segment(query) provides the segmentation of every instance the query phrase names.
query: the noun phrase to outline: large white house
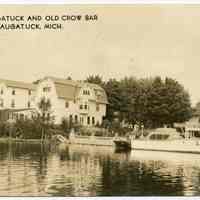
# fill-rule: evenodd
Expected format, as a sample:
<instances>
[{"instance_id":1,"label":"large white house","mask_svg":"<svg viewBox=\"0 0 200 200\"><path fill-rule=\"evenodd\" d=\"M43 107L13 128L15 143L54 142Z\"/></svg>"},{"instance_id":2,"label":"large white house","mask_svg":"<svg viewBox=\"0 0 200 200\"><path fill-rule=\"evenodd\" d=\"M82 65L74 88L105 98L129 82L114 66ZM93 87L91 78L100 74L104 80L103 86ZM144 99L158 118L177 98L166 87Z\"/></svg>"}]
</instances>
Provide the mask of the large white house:
<instances>
[{"instance_id":1,"label":"large white house","mask_svg":"<svg viewBox=\"0 0 200 200\"><path fill-rule=\"evenodd\" d=\"M103 118L106 114L106 105L108 104L107 97L105 92L99 85L78 81L68 80L52 77L46 77L42 79L36 84L33 84L16 81L6 80L0 79L0 120L7 118L12 118L22 117L26 116L29 117L36 111L40 112L38 105L42 98L49 99L51 104L51 116L53 117L56 124L60 124L63 118L65 118L76 123L81 124L85 126L93 126L102 123ZM4 116L7 115L6 112L11 114L8 116Z\"/></svg>"},{"instance_id":2,"label":"large white house","mask_svg":"<svg viewBox=\"0 0 200 200\"><path fill-rule=\"evenodd\" d=\"M107 97L105 92L99 85L78 81L68 80L52 77L46 77L40 81L37 87L35 97L35 105L37 105L43 97L44 98L49 99L51 103L51 115L54 116L55 123L59 124L64 117L75 123L78 123L84 125L91 126L102 123L103 118L106 114Z\"/></svg>"},{"instance_id":3,"label":"large white house","mask_svg":"<svg viewBox=\"0 0 200 200\"><path fill-rule=\"evenodd\" d=\"M0 79L0 120L5 120L9 118L11 119L15 117L24 117L24 115L28 115L29 111L34 108L34 99L36 86L34 84L26 83L19 81L14 81L10 80Z\"/></svg>"}]
</instances>

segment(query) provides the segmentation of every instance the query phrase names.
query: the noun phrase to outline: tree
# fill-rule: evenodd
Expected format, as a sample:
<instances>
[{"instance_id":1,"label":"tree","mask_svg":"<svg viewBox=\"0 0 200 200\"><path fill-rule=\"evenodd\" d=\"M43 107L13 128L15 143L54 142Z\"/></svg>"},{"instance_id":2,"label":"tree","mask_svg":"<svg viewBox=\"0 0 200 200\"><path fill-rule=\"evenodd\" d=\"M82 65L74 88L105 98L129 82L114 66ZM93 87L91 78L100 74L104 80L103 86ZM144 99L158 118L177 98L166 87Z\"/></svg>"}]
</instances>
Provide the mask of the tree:
<instances>
[{"instance_id":1,"label":"tree","mask_svg":"<svg viewBox=\"0 0 200 200\"><path fill-rule=\"evenodd\" d=\"M42 97L38 104L39 111L39 115L41 120L42 132L41 140L44 140L42 139L46 138L46 130L48 129L50 122L54 121L53 120L53 117L51 115L51 104L50 99L46 99L44 96L43 99Z\"/></svg>"},{"instance_id":2,"label":"tree","mask_svg":"<svg viewBox=\"0 0 200 200\"><path fill-rule=\"evenodd\" d=\"M114 114L115 112L119 112L121 105L122 101L121 101L122 99L120 94L121 94L120 86L119 81L118 81L115 79L110 79L105 85L104 89L105 89L107 96L109 104L107 105L107 109L106 118L111 121L114 119Z\"/></svg>"},{"instance_id":3,"label":"tree","mask_svg":"<svg viewBox=\"0 0 200 200\"><path fill-rule=\"evenodd\" d=\"M166 121L170 124L172 124L175 122L183 122L189 119L192 115L192 110L191 106L190 97L188 93L183 87L183 86L178 83L177 81L170 78L166 78L165 80L166 94L166 98L168 114Z\"/></svg>"},{"instance_id":4,"label":"tree","mask_svg":"<svg viewBox=\"0 0 200 200\"><path fill-rule=\"evenodd\" d=\"M138 101L139 89L139 85L138 80L134 77L126 77L120 81L120 93L119 91L121 104L120 109L120 117L121 115L120 121L124 121L123 120L133 125L137 122L138 118L138 104L137 106Z\"/></svg>"},{"instance_id":5,"label":"tree","mask_svg":"<svg viewBox=\"0 0 200 200\"><path fill-rule=\"evenodd\" d=\"M71 76L68 76L66 80L72 80Z\"/></svg>"},{"instance_id":6,"label":"tree","mask_svg":"<svg viewBox=\"0 0 200 200\"><path fill-rule=\"evenodd\" d=\"M118 113L119 120L133 125L136 123L140 125L145 125L145 127L154 128L161 127L165 125L173 126L173 122L183 122L187 120L191 117L192 110L191 107L190 98L188 92L177 81L170 78L163 80L158 75L158 77L147 79L137 79L133 77L126 77L119 81L112 79L105 83L104 88L107 94L109 103L107 107L107 114L106 119L113 121L115 118L114 113Z\"/></svg>"},{"instance_id":7,"label":"tree","mask_svg":"<svg viewBox=\"0 0 200 200\"><path fill-rule=\"evenodd\" d=\"M200 102L197 102L194 108L193 109L193 115L200 117Z\"/></svg>"},{"instance_id":8,"label":"tree","mask_svg":"<svg viewBox=\"0 0 200 200\"><path fill-rule=\"evenodd\" d=\"M102 77L101 77L98 75L90 75L90 76L86 78L86 82L87 82L99 85L103 87L104 85L104 81L103 83Z\"/></svg>"},{"instance_id":9,"label":"tree","mask_svg":"<svg viewBox=\"0 0 200 200\"><path fill-rule=\"evenodd\" d=\"M166 93L165 92L165 87L161 77L155 77L152 83L151 89L149 91L147 98L147 105L146 107L147 111L147 115L150 120L149 119L150 125L150 126L157 127L163 126L164 123L165 125L166 115L168 114L167 107L168 106L166 101L165 100Z\"/></svg>"}]
</instances>

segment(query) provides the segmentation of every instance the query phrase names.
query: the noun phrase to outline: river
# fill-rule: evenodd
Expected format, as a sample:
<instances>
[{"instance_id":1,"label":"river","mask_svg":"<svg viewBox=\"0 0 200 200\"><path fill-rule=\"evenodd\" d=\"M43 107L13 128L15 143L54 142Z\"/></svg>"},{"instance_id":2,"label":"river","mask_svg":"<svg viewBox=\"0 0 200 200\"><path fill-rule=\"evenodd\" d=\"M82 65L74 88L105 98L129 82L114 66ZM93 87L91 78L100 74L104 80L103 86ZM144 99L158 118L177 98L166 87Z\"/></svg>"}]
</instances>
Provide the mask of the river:
<instances>
[{"instance_id":1,"label":"river","mask_svg":"<svg viewBox=\"0 0 200 200\"><path fill-rule=\"evenodd\" d=\"M31 143L4 142L0 142L0 196L159 196L183 196L200 195L200 155L141 151L132 151L128 153L116 153L113 147L107 147L80 145L61 146L57 147L50 145L43 145Z\"/></svg>"}]
</instances>

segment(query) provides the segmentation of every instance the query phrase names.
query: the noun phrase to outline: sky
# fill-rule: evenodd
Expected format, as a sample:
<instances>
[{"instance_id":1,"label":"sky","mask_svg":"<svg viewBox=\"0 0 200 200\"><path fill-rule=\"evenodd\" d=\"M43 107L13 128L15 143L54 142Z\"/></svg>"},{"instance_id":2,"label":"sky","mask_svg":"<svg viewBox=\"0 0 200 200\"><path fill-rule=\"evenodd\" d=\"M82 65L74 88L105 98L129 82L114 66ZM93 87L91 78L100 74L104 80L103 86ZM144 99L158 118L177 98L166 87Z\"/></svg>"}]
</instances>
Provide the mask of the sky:
<instances>
[{"instance_id":1,"label":"sky","mask_svg":"<svg viewBox=\"0 0 200 200\"><path fill-rule=\"evenodd\" d=\"M180 82L189 93L194 106L200 99L200 94L199 90L200 82L199 78L200 72L200 5L155 5L134 5L128 6L118 5L103 5L99 6L95 5L77 5L43 6L39 5L13 6L0 6L0 16L11 15L22 15L26 16L33 15L60 15L98 15L98 20L94 21L70 21L62 22L63 30L36 30L10 31L0 30L0 78L31 82L45 76L53 76L64 78L70 76L75 80L82 80L91 75L101 75L105 81L111 78L121 79L126 76L134 76L138 78L155 77L153 76L169 77L173 78ZM0 21L0 24L5 22Z\"/></svg>"}]
</instances>

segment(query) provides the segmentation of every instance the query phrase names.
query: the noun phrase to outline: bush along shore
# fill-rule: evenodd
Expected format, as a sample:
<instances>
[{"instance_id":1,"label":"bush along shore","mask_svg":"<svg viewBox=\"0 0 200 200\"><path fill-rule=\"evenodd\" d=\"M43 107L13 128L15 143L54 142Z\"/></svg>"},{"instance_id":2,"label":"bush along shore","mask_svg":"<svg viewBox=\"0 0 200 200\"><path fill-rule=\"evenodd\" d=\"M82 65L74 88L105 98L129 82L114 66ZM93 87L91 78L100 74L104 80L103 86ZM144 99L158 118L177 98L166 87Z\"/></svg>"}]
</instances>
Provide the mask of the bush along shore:
<instances>
[{"instance_id":1,"label":"bush along shore","mask_svg":"<svg viewBox=\"0 0 200 200\"><path fill-rule=\"evenodd\" d=\"M43 122L45 121L38 117L31 119L19 119L12 123L6 122L0 124L0 141L6 141L8 140L24 142L26 141L37 142L50 142L54 136L58 134L64 136L68 140L72 128L77 136L86 136L109 137L115 137L116 135L121 136L125 136L131 132L133 132L133 128L127 127L122 127L118 121L111 123L105 120L102 125L98 125L94 127L84 127L78 124L71 123L67 118L63 118L61 125L56 125L53 123L49 123ZM144 136L148 134L148 130L143 130L139 129L135 131L136 137Z\"/></svg>"}]
</instances>

